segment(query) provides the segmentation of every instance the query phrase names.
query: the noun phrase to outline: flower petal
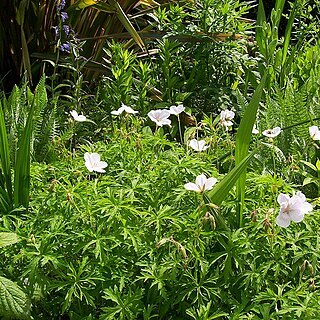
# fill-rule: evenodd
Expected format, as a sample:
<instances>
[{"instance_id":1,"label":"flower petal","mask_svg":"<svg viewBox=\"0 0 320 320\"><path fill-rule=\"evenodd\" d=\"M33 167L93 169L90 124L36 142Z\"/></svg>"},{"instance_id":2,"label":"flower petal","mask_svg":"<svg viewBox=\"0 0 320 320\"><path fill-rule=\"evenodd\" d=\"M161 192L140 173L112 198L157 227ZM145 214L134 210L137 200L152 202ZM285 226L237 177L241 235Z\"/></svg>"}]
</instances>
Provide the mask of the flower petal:
<instances>
[{"instance_id":1,"label":"flower petal","mask_svg":"<svg viewBox=\"0 0 320 320\"><path fill-rule=\"evenodd\" d=\"M189 146L196 151L199 151L199 145L197 140L196 139L192 139L191 141L190 139Z\"/></svg>"},{"instance_id":2,"label":"flower petal","mask_svg":"<svg viewBox=\"0 0 320 320\"><path fill-rule=\"evenodd\" d=\"M125 108L125 112L131 114L135 114L139 112L135 110L130 107L126 106Z\"/></svg>"},{"instance_id":3,"label":"flower petal","mask_svg":"<svg viewBox=\"0 0 320 320\"><path fill-rule=\"evenodd\" d=\"M158 111L160 111L161 118L166 118L170 117L170 113L169 110L163 109Z\"/></svg>"},{"instance_id":4,"label":"flower petal","mask_svg":"<svg viewBox=\"0 0 320 320\"><path fill-rule=\"evenodd\" d=\"M104 168L108 166L108 163L104 161L100 161L98 164L99 167Z\"/></svg>"},{"instance_id":5,"label":"flower petal","mask_svg":"<svg viewBox=\"0 0 320 320\"><path fill-rule=\"evenodd\" d=\"M204 192L204 187L207 181L207 179L205 175L203 174L199 175L196 178L196 184L202 192L203 190Z\"/></svg>"},{"instance_id":6,"label":"flower petal","mask_svg":"<svg viewBox=\"0 0 320 320\"><path fill-rule=\"evenodd\" d=\"M281 129L280 127L276 127L274 128L273 129L273 133L274 137L275 137L280 134L282 130Z\"/></svg>"},{"instance_id":7,"label":"flower petal","mask_svg":"<svg viewBox=\"0 0 320 320\"><path fill-rule=\"evenodd\" d=\"M174 106L176 105L171 106L169 112L171 113L169 114L178 115L185 110L185 107L181 104L177 106Z\"/></svg>"},{"instance_id":8,"label":"flower petal","mask_svg":"<svg viewBox=\"0 0 320 320\"><path fill-rule=\"evenodd\" d=\"M291 220L292 220L297 223L302 221L304 217L304 214L300 211L302 210L290 210L289 214L288 215L290 216Z\"/></svg>"},{"instance_id":9,"label":"flower petal","mask_svg":"<svg viewBox=\"0 0 320 320\"><path fill-rule=\"evenodd\" d=\"M309 203L305 201L302 205L301 208L301 212L304 214L308 214L313 210L313 206Z\"/></svg>"},{"instance_id":10,"label":"flower petal","mask_svg":"<svg viewBox=\"0 0 320 320\"><path fill-rule=\"evenodd\" d=\"M289 216L285 213L281 213L277 216L276 220L276 224L281 227L287 228L290 224L291 220Z\"/></svg>"},{"instance_id":11,"label":"flower petal","mask_svg":"<svg viewBox=\"0 0 320 320\"><path fill-rule=\"evenodd\" d=\"M85 165L90 172L93 172L94 170L94 169L91 162L90 161L86 161L85 164Z\"/></svg>"},{"instance_id":12,"label":"flower petal","mask_svg":"<svg viewBox=\"0 0 320 320\"><path fill-rule=\"evenodd\" d=\"M277 201L280 205L283 204L288 204L290 200L290 196L286 194L280 193L277 199Z\"/></svg>"},{"instance_id":13,"label":"flower petal","mask_svg":"<svg viewBox=\"0 0 320 320\"><path fill-rule=\"evenodd\" d=\"M295 194L296 197L299 197L304 203L306 201L306 197L305 196L301 191L297 191Z\"/></svg>"},{"instance_id":14,"label":"flower petal","mask_svg":"<svg viewBox=\"0 0 320 320\"><path fill-rule=\"evenodd\" d=\"M315 140L320 140L320 131L318 127L319 126L312 126L310 127L309 128L309 133L312 139Z\"/></svg>"},{"instance_id":15,"label":"flower petal","mask_svg":"<svg viewBox=\"0 0 320 320\"><path fill-rule=\"evenodd\" d=\"M184 185L185 189L190 191L201 192L201 191L198 186L197 184L189 182L190 183L187 183Z\"/></svg>"},{"instance_id":16,"label":"flower petal","mask_svg":"<svg viewBox=\"0 0 320 320\"><path fill-rule=\"evenodd\" d=\"M77 115L79 116L75 119L80 122L85 122L87 120L86 117L87 116L81 115Z\"/></svg>"},{"instance_id":17,"label":"flower petal","mask_svg":"<svg viewBox=\"0 0 320 320\"><path fill-rule=\"evenodd\" d=\"M169 119L164 119L159 122L159 126L168 125L172 124L171 123L171 120Z\"/></svg>"},{"instance_id":18,"label":"flower petal","mask_svg":"<svg viewBox=\"0 0 320 320\"><path fill-rule=\"evenodd\" d=\"M87 152L84 154L84 158L86 162L89 162L91 158L90 156L91 154Z\"/></svg>"},{"instance_id":19,"label":"flower petal","mask_svg":"<svg viewBox=\"0 0 320 320\"><path fill-rule=\"evenodd\" d=\"M158 120L155 118L156 112L155 114L156 110L153 110L151 111L147 114L150 119L155 122Z\"/></svg>"},{"instance_id":20,"label":"flower petal","mask_svg":"<svg viewBox=\"0 0 320 320\"><path fill-rule=\"evenodd\" d=\"M70 112L71 115L74 119L78 117L78 115L77 111L73 110L71 111Z\"/></svg>"},{"instance_id":21,"label":"flower petal","mask_svg":"<svg viewBox=\"0 0 320 320\"><path fill-rule=\"evenodd\" d=\"M281 132L282 131L280 127L274 127L276 128L264 130L262 133L264 136L271 138L273 138L279 135Z\"/></svg>"},{"instance_id":22,"label":"flower petal","mask_svg":"<svg viewBox=\"0 0 320 320\"><path fill-rule=\"evenodd\" d=\"M217 179L212 177L210 178L208 178L205 184L204 190L206 191L207 190L211 190L216 183L217 181Z\"/></svg>"},{"instance_id":23,"label":"flower petal","mask_svg":"<svg viewBox=\"0 0 320 320\"><path fill-rule=\"evenodd\" d=\"M257 126L255 124L252 130L252 133L255 134L259 134L259 130L255 127Z\"/></svg>"},{"instance_id":24,"label":"flower petal","mask_svg":"<svg viewBox=\"0 0 320 320\"><path fill-rule=\"evenodd\" d=\"M98 172L103 173L106 171L103 169L109 165L105 162L99 162L94 168L95 171Z\"/></svg>"},{"instance_id":25,"label":"flower petal","mask_svg":"<svg viewBox=\"0 0 320 320\"><path fill-rule=\"evenodd\" d=\"M100 155L97 153L91 153L91 161L95 163L101 162L100 161Z\"/></svg>"}]
</instances>

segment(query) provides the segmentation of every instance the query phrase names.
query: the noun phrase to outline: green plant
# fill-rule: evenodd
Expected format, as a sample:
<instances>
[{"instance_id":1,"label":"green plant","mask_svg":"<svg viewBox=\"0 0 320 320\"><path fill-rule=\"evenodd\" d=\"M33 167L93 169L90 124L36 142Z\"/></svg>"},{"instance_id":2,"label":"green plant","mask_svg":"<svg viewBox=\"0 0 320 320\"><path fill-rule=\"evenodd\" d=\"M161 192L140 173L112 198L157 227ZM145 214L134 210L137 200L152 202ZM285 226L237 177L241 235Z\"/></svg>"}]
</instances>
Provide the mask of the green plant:
<instances>
[{"instance_id":1,"label":"green plant","mask_svg":"<svg viewBox=\"0 0 320 320\"><path fill-rule=\"evenodd\" d=\"M31 302L29 298L20 286L8 279L0 275L0 316L5 317L20 319L30 319ZM8 232L0 232L0 248L12 245L22 240L15 234L17 233Z\"/></svg>"},{"instance_id":2,"label":"green plant","mask_svg":"<svg viewBox=\"0 0 320 320\"><path fill-rule=\"evenodd\" d=\"M30 171L30 144L32 131L34 108L35 110L35 103L33 99L32 105L31 105L26 123L18 137L17 148L17 152L14 159L13 165L11 166L10 155L10 147L2 105L0 105L0 112L1 146L2 146L0 155L1 165L0 178L1 186L0 184L1 210L2 214L9 214L13 209L17 209L21 206L26 210L28 209L29 197ZM14 179L12 183L11 170L13 166L14 172Z\"/></svg>"},{"instance_id":3,"label":"green plant","mask_svg":"<svg viewBox=\"0 0 320 320\"><path fill-rule=\"evenodd\" d=\"M53 144L52 142L57 135L59 130L59 118L57 114L57 102L54 98L50 104L48 101L46 83L46 78L44 74L35 89L34 95L26 83L20 87L15 86L8 98L4 97L2 100L3 111L8 135L10 150L10 159L15 162L16 150L18 150L18 141L20 136L23 131L28 119L31 104L34 104L32 126L30 140L30 149L33 159L42 161L50 158L50 153L52 150Z\"/></svg>"}]
</instances>

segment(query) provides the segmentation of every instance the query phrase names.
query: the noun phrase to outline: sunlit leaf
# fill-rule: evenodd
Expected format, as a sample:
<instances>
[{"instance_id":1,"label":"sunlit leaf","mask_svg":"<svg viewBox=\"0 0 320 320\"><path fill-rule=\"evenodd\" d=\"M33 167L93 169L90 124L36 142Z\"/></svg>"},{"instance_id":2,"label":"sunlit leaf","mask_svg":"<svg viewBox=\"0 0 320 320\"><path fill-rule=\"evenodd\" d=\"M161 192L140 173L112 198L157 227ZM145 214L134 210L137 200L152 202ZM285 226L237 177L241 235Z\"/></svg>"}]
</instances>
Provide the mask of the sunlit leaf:
<instances>
[{"instance_id":1,"label":"sunlit leaf","mask_svg":"<svg viewBox=\"0 0 320 320\"><path fill-rule=\"evenodd\" d=\"M27 296L17 284L6 278L0 276L0 316L16 319L31 319L30 313L31 309L31 305L30 301Z\"/></svg>"}]
</instances>

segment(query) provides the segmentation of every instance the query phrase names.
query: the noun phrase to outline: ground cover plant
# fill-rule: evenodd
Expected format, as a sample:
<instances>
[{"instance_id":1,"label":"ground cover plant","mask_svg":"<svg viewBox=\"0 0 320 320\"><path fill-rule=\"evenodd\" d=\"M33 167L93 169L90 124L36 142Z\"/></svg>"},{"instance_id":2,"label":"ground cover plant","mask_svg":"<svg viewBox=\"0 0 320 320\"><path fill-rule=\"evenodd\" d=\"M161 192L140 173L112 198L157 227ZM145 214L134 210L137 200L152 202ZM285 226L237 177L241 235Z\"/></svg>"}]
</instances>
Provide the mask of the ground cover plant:
<instances>
[{"instance_id":1,"label":"ground cover plant","mask_svg":"<svg viewBox=\"0 0 320 320\"><path fill-rule=\"evenodd\" d=\"M320 257L319 209L320 175L319 50L317 1L290 1L288 15L283 14L285 1L277 0L269 18L265 14L263 1L259 1L256 22L245 18L253 2L198 0L192 5L186 2L157 4L147 1L145 7L124 6L121 2L71 1L45 2L46 7L56 10L60 23L56 46L57 56L52 61L48 55L41 66L45 71L36 86L26 78L12 88L11 93L0 93L0 319L202 319L320 319L319 261ZM115 31L118 27L117 13L133 39L140 44L134 49L131 42L102 41L97 48L90 48L90 42L77 42L74 27L85 27L79 17L92 15L95 9L97 13L93 22L98 24L100 15L110 15ZM92 64L82 54L82 47L95 53L95 61L105 61L105 74L92 82ZM277 34L281 18L287 23L283 37ZM148 29L138 33L132 26L147 26L149 19L153 19Z\"/></svg>"}]
</instances>

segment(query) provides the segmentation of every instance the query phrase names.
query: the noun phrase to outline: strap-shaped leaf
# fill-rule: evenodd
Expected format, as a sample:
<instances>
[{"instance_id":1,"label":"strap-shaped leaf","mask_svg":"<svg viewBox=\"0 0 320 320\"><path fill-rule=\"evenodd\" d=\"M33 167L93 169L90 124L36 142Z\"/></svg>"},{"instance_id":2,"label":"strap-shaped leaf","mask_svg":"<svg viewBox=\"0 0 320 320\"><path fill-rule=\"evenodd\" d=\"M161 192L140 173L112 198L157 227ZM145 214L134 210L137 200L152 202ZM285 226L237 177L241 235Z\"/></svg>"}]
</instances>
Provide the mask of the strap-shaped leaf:
<instances>
[{"instance_id":1,"label":"strap-shaped leaf","mask_svg":"<svg viewBox=\"0 0 320 320\"><path fill-rule=\"evenodd\" d=\"M263 26L265 22L266 24L266 17L263 2L262 0L259 0L259 4L258 9L256 26L255 35L256 40L261 53L262 53L263 56L266 57L267 48L266 47L266 43L264 37Z\"/></svg>"},{"instance_id":2,"label":"strap-shaped leaf","mask_svg":"<svg viewBox=\"0 0 320 320\"><path fill-rule=\"evenodd\" d=\"M256 120L256 116L266 79L267 74L265 74L257 88L254 93L252 98L247 106L242 119L239 126L236 137L236 142L235 159L236 165L240 164L243 159L248 155L249 146L252 134L253 127ZM237 182L237 194L239 205L237 215L237 222L240 227L242 224L242 215L243 211L245 190L246 174L246 169L240 176Z\"/></svg>"},{"instance_id":3,"label":"strap-shaped leaf","mask_svg":"<svg viewBox=\"0 0 320 320\"><path fill-rule=\"evenodd\" d=\"M30 301L27 296L17 284L6 278L0 276L0 316L16 319L31 319L30 313L31 305Z\"/></svg>"},{"instance_id":4,"label":"strap-shaped leaf","mask_svg":"<svg viewBox=\"0 0 320 320\"><path fill-rule=\"evenodd\" d=\"M117 12L118 16L119 19L125 28L130 34L134 40L140 47L142 49L144 49L145 46L143 41L142 39L131 23L129 19L125 13L122 9L119 3L115 0L110 0L109 2L114 6Z\"/></svg>"},{"instance_id":5,"label":"strap-shaped leaf","mask_svg":"<svg viewBox=\"0 0 320 320\"><path fill-rule=\"evenodd\" d=\"M284 66L288 52L288 50L290 43L291 37L291 33L293 25L296 15L297 11L298 1L295 1L291 10L289 18L286 26L284 40L282 58L282 66Z\"/></svg>"},{"instance_id":6,"label":"strap-shaped leaf","mask_svg":"<svg viewBox=\"0 0 320 320\"><path fill-rule=\"evenodd\" d=\"M28 207L29 199L30 177L30 141L32 132L33 116L35 105L34 100L31 106L26 124L21 136L20 137L18 143L18 148L16 158L15 168L14 183L14 203L15 207L22 206L26 208Z\"/></svg>"},{"instance_id":7,"label":"strap-shaped leaf","mask_svg":"<svg viewBox=\"0 0 320 320\"><path fill-rule=\"evenodd\" d=\"M254 93L253 96L245 110L244 114L241 120L237 133L236 138L236 142L235 159L236 165L240 163L247 155L252 134L252 130L256 119L257 112L261 98L266 79L266 74L265 74L257 88Z\"/></svg>"},{"instance_id":8,"label":"strap-shaped leaf","mask_svg":"<svg viewBox=\"0 0 320 320\"><path fill-rule=\"evenodd\" d=\"M246 157L227 174L222 181L217 184L208 194L209 200L210 198L211 203L215 204L219 206L225 199L229 193L231 189L235 186L236 182L240 176L245 171L255 152L253 152Z\"/></svg>"},{"instance_id":9,"label":"strap-shaped leaf","mask_svg":"<svg viewBox=\"0 0 320 320\"><path fill-rule=\"evenodd\" d=\"M2 196L7 204L11 207L12 201L12 184L11 180L10 157L10 152L9 148L8 139L5 123L4 114L0 100L0 175L1 175L0 179L1 183L0 185Z\"/></svg>"}]
</instances>

